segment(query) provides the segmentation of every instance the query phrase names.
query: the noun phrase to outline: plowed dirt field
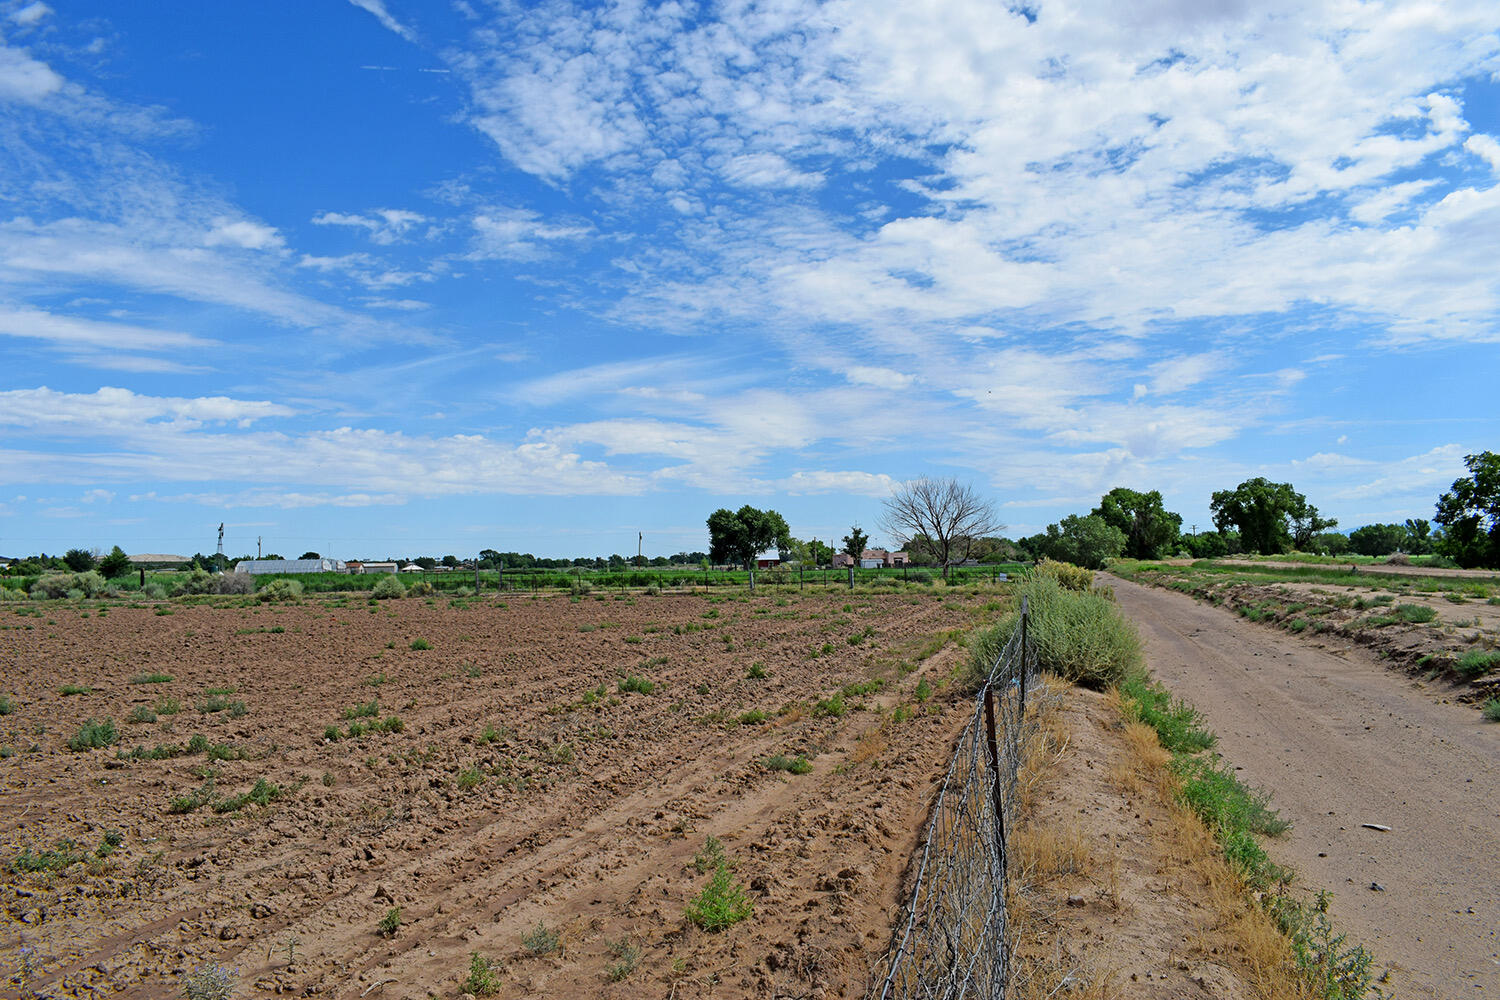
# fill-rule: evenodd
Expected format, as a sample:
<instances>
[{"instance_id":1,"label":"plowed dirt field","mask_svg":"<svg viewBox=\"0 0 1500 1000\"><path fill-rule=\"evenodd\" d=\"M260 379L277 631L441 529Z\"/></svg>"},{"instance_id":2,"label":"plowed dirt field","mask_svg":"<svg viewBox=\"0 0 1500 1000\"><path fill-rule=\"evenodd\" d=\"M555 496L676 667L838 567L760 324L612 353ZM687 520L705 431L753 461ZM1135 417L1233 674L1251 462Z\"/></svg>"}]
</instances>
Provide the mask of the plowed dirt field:
<instances>
[{"instance_id":1,"label":"plowed dirt field","mask_svg":"<svg viewBox=\"0 0 1500 1000\"><path fill-rule=\"evenodd\" d=\"M459 996L475 953L492 961L498 996L848 996L862 993L899 907L902 877L967 702L941 685L963 653L950 640L999 610L993 594L921 591L877 595L837 593L728 599L688 595L480 600L91 608L45 604L29 615L7 606L0 638L0 690L13 710L0 717L0 903L0 950L16 980L46 995L181 996L182 978L202 963L235 968L241 995ZM714 834L755 909L750 919L714 934L687 920L684 909L710 878L693 861ZM89 719L114 722L119 742L98 749L69 749ZM776 754L811 761L804 775L766 767ZM399 929L382 935L379 923L399 907Z\"/></svg>"}]
</instances>

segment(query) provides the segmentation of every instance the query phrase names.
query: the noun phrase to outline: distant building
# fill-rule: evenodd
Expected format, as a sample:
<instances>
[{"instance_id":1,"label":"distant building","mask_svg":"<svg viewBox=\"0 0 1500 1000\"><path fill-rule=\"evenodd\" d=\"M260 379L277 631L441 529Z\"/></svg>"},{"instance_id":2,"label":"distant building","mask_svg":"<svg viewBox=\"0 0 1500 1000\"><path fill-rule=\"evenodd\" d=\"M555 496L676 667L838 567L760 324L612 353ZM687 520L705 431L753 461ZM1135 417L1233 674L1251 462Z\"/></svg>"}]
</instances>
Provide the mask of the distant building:
<instances>
[{"instance_id":1,"label":"distant building","mask_svg":"<svg viewBox=\"0 0 1500 1000\"><path fill-rule=\"evenodd\" d=\"M768 550L757 555L755 561L757 568L768 568L780 565L781 561L778 550Z\"/></svg>"},{"instance_id":2,"label":"distant building","mask_svg":"<svg viewBox=\"0 0 1500 1000\"><path fill-rule=\"evenodd\" d=\"M184 567L192 562L191 557L173 554L145 553L127 556L131 563L138 566L163 566Z\"/></svg>"},{"instance_id":3,"label":"distant building","mask_svg":"<svg viewBox=\"0 0 1500 1000\"><path fill-rule=\"evenodd\" d=\"M412 563L408 563L400 567L400 572L404 573L423 572L422 567L413 562Z\"/></svg>"},{"instance_id":4,"label":"distant building","mask_svg":"<svg viewBox=\"0 0 1500 1000\"><path fill-rule=\"evenodd\" d=\"M343 561L329 558L317 559L273 560L242 560L235 565L234 570L235 574L265 575L270 574L303 574L329 572L345 572L346 565Z\"/></svg>"},{"instance_id":5,"label":"distant building","mask_svg":"<svg viewBox=\"0 0 1500 1000\"><path fill-rule=\"evenodd\" d=\"M910 565L908 554L904 551L892 552L882 549L864 549L859 557L858 564L861 568L890 568ZM831 564L836 568L855 565L855 558L846 553L834 553Z\"/></svg>"},{"instance_id":6,"label":"distant building","mask_svg":"<svg viewBox=\"0 0 1500 1000\"><path fill-rule=\"evenodd\" d=\"M395 574L398 570L398 563L391 561L351 561L346 564L347 573L356 574L375 574L382 573Z\"/></svg>"}]
</instances>

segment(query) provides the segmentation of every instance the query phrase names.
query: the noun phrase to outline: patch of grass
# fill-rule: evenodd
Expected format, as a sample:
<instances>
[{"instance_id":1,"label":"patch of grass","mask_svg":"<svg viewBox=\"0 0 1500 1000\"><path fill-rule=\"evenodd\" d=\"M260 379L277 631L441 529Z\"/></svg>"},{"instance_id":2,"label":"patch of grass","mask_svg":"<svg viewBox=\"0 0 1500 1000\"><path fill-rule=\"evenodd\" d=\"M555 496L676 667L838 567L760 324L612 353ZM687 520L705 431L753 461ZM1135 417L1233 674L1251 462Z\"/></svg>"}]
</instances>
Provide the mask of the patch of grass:
<instances>
[{"instance_id":1,"label":"patch of grass","mask_svg":"<svg viewBox=\"0 0 1500 1000\"><path fill-rule=\"evenodd\" d=\"M486 776L476 767L469 767L459 772L456 782L460 791L470 791L477 787L484 782Z\"/></svg>"},{"instance_id":2,"label":"patch of grass","mask_svg":"<svg viewBox=\"0 0 1500 1000\"><path fill-rule=\"evenodd\" d=\"M490 996L499 992L501 985L496 969L496 963L476 951L471 953L471 962L469 972L462 984L463 991L478 996Z\"/></svg>"},{"instance_id":3,"label":"patch of grass","mask_svg":"<svg viewBox=\"0 0 1500 1000\"><path fill-rule=\"evenodd\" d=\"M1178 754L1172 761L1172 769L1182 781L1180 796L1215 833L1227 860L1238 869L1251 885L1264 891L1283 879L1284 872L1272 862L1252 834L1275 835L1289 829L1290 823L1280 818L1269 806L1269 795L1252 789L1238 779L1231 768L1219 759Z\"/></svg>"},{"instance_id":4,"label":"patch of grass","mask_svg":"<svg viewBox=\"0 0 1500 1000\"><path fill-rule=\"evenodd\" d=\"M127 719L128 722L145 724L154 723L159 720L157 714L149 706L139 705L133 708Z\"/></svg>"},{"instance_id":5,"label":"patch of grass","mask_svg":"<svg viewBox=\"0 0 1500 1000\"><path fill-rule=\"evenodd\" d=\"M763 765L769 770L786 772L796 775L806 774L812 770L812 765L804 755L791 756L778 754L766 760Z\"/></svg>"},{"instance_id":6,"label":"patch of grass","mask_svg":"<svg viewBox=\"0 0 1500 1000\"><path fill-rule=\"evenodd\" d=\"M168 674L157 672L135 674L130 679L130 683L139 685L148 684L170 683L174 680L173 676Z\"/></svg>"},{"instance_id":7,"label":"patch of grass","mask_svg":"<svg viewBox=\"0 0 1500 1000\"><path fill-rule=\"evenodd\" d=\"M737 719L738 724L743 725L753 725L764 723L768 717L766 713L759 709L752 709L741 714Z\"/></svg>"},{"instance_id":8,"label":"patch of grass","mask_svg":"<svg viewBox=\"0 0 1500 1000\"><path fill-rule=\"evenodd\" d=\"M709 932L722 931L750 917L753 912L753 906L743 888L733 878L727 860L721 860L717 865L707 886L691 900L686 909L686 918Z\"/></svg>"},{"instance_id":9,"label":"patch of grass","mask_svg":"<svg viewBox=\"0 0 1500 1000\"><path fill-rule=\"evenodd\" d=\"M555 953L559 950L560 940L558 932L547 928L544 922L539 921L533 929L522 934L521 939L523 947L530 955L538 957Z\"/></svg>"},{"instance_id":10,"label":"patch of grass","mask_svg":"<svg viewBox=\"0 0 1500 1000\"><path fill-rule=\"evenodd\" d=\"M171 715L178 714L181 710L181 703L175 698L165 695L158 698L154 706L154 710L160 715Z\"/></svg>"},{"instance_id":11,"label":"patch of grass","mask_svg":"<svg viewBox=\"0 0 1500 1000\"><path fill-rule=\"evenodd\" d=\"M364 683L367 686L378 687L387 682L387 676L383 671L366 679Z\"/></svg>"},{"instance_id":12,"label":"patch of grass","mask_svg":"<svg viewBox=\"0 0 1500 1000\"><path fill-rule=\"evenodd\" d=\"M1473 680L1500 668L1500 651L1470 650L1465 653L1454 662L1454 670L1463 678L1467 680Z\"/></svg>"},{"instance_id":13,"label":"patch of grass","mask_svg":"<svg viewBox=\"0 0 1500 1000\"><path fill-rule=\"evenodd\" d=\"M54 873L60 872L84 860L84 855L72 840L63 840L58 842L55 848L33 853L29 847L22 850L10 863L9 870L14 874L47 872Z\"/></svg>"},{"instance_id":14,"label":"patch of grass","mask_svg":"<svg viewBox=\"0 0 1500 1000\"><path fill-rule=\"evenodd\" d=\"M16 709L16 705L8 695L0 694L0 716L12 714Z\"/></svg>"},{"instance_id":15,"label":"patch of grass","mask_svg":"<svg viewBox=\"0 0 1500 1000\"><path fill-rule=\"evenodd\" d=\"M1434 621L1438 616L1437 611L1429 606L1410 603L1403 603L1395 606L1393 610L1401 621L1408 623L1421 624Z\"/></svg>"},{"instance_id":16,"label":"patch of grass","mask_svg":"<svg viewBox=\"0 0 1500 1000\"><path fill-rule=\"evenodd\" d=\"M67 743L70 750L77 752L89 751L113 745L118 742L118 733L114 722L111 718L100 721L90 718Z\"/></svg>"},{"instance_id":17,"label":"patch of grass","mask_svg":"<svg viewBox=\"0 0 1500 1000\"><path fill-rule=\"evenodd\" d=\"M1500 698L1490 698L1484 705L1482 709L1482 715L1487 721L1496 722L1500 722Z\"/></svg>"},{"instance_id":18,"label":"patch of grass","mask_svg":"<svg viewBox=\"0 0 1500 1000\"><path fill-rule=\"evenodd\" d=\"M410 644L410 649L414 651L430 650L434 648L432 644L424 638L419 637L412 640Z\"/></svg>"},{"instance_id":19,"label":"patch of grass","mask_svg":"<svg viewBox=\"0 0 1500 1000\"><path fill-rule=\"evenodd\" d=\"M619 681L618 686L620 693L634 693L651 694L657 686L654 682L632 674Z\"/></svg>"},{"instance_id":20,"label":"patch of grass","mask_svg":"<svg viewBox=\"0 0 1500 1000\"><path fill-rule=\"evenodd\" d=\"M69 683L62 686L59 690L60 694L64 696L70 696L87 695L92 693L92 688L85 686L73 684Z\"/></svg>"},{"instance_id":21,"label":"patch of grass","mask_svg":"<svg viewBox=\"0 0 1500 1000\"><path fill-rule=\"evenodd\" d=\"M504 726L497 726L493 724L486 724L478 738L478 742L482 744L489 744L498 742L504 738L507 732Z\"/></svg>"},{"instance_id":22,"label":"patch of grass","mask_svg":"<svg viewBox=\"0 0 1500 1000\"><path fill-rule=\"evenodd\" d=\"M246 805L252 804L265 806L283 796L284 790L279 786L259 777L250 791L213 802L212 807L216 813L224 813L238 811Z\"/></svg>"},{"instance_id":23,"label":"patch of grass","mask_svg":"<svg viewBox=\"0 0 1500 1000\"><path fill-rule=\"evenodd\" d=\"M746 675L748 679L765 679L768 675L765 665L759 661L751 663Z\"/></svg>"},{"instance_id":24,"label":"patch of grass","mask_svg":"<svg viewBox=\"0 0 1500 1000\"><path fill-rule=\"evenodd\" d=\"M246 706L242 700L230 700L222 694L212 694L197 705L197 710L202 714L211 714L226 711L233 717L242 717L246 712Z\"/></svg>"},{"instance_id":25,"label":"patch of grass","mask_svg":"<svg viewBox=\"0 0 1500 1000\"><path fill-rule=\"evenodd\" d=\"M183 980L183 992L187 1000L228 1000L233 995L237 982L237 975L235 971L219 965L196 966Z\"/></svg>"},{"instance_id":26,"label":"patch of grass","mask_svg":"<svg viewBox=\"0 0 1500 1000\"><path fill-rule=\"evenodd\" d=\"M379 715L378 703L375 698L370 701L347 708L343 712L344 719L372 718Z\"/></svg>"},{"instance_id":27,"label":"patch of grass","mask_svg":"<svg viewBox=\"0 0 1500 1000\"><path fill-rule=\"evenodd\" d=\"M703 846L694 856L692 864L699 875L706 874L728 860L721 841L715 836L711 834L707 836Z\"/></svg>"},{"instance_id":28,"label":"patch of grass","mask_svg":"<svg viewBox=\"0 0 1500 1000\"><path fill-rule=\"evenodd\" d=\"M1175 753L1193 753L1213 747L1216 743L1216 735L1202 725L1201 716L1193 707L1180 700L1174 701L1165 687L1142 678L1133 678L1121 684L1119 689L1129 718L1147 724L1156 730L1159 740L1164 748Z\"/></svg>"},{"instance_id":29,"label":"patch of grass","mask_svg":"<svg viewBox=\"0 0 1500 1000\"><path fill-rule=\"evenodd\" d=\"M813 708L813 717L841 717L846 714L847 710L842 693L835 693L832 697L818 701Z\"/></svg>"}]
</instances>

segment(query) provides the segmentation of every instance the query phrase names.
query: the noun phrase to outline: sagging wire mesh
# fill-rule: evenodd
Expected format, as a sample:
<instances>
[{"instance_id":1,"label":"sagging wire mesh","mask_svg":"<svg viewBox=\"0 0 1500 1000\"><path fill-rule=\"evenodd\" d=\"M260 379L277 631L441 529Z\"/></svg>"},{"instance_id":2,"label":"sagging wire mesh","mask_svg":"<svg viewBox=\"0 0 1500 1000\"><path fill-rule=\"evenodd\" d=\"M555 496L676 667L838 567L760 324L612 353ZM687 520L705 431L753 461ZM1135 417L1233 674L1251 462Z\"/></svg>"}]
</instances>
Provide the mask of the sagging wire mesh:
<instances>
[{"instance_id":1,"label":"sagging wire mesh","mask_svg":"<svg viewBox=\"0 0 1500 1000\"><path fill-rule=\"evenodd\" d=\"M987 998L1001 1000L1006 996L1011 950L1005 899L1007 860L1005 833L1012 821L1024 736L1026 688L1035 671L1035 653L1027 639L1028 608L1023 601L1021 617L978 694L938 793L923 841L914 889L870 996L881 1000Z\"/></svg>"}]
</instances>

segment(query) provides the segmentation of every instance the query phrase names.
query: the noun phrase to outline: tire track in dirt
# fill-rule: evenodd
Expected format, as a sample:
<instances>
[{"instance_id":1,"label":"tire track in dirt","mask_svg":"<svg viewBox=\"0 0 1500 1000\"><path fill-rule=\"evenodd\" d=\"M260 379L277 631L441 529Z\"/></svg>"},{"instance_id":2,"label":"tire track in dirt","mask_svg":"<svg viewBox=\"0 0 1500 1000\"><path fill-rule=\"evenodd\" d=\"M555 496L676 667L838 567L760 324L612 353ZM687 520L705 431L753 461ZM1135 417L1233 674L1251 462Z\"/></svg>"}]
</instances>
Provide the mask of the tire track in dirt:
<instances>
[{"instance_id":1,"label":"tire track in dirt","mask_svg":"<svg viewBox=\"0 0 1500 1000\"><path fill-rule=\"evenodd\" d=\"M1114 588L1120 607L1142 632L1148 665L1173 693L1193 703L1220 737L1220 749L1251 785L1267 790L1292 829L1266 845L1274 858L1297 869L1306 888L1332 890L1334 923L1391 968L1391 984L1401 997L1456 998L1500 995L1500 884L1494 876L1500 853L1500 726L1483 723L1470 708L1443 703L1360 652L1314 649L1300 639L1242 621L1230 613L1176 593L1142 586L1100 574ZM1389 833L1365 828L1365 822L1390 826Z\"/></svg>"}]
</instances>

